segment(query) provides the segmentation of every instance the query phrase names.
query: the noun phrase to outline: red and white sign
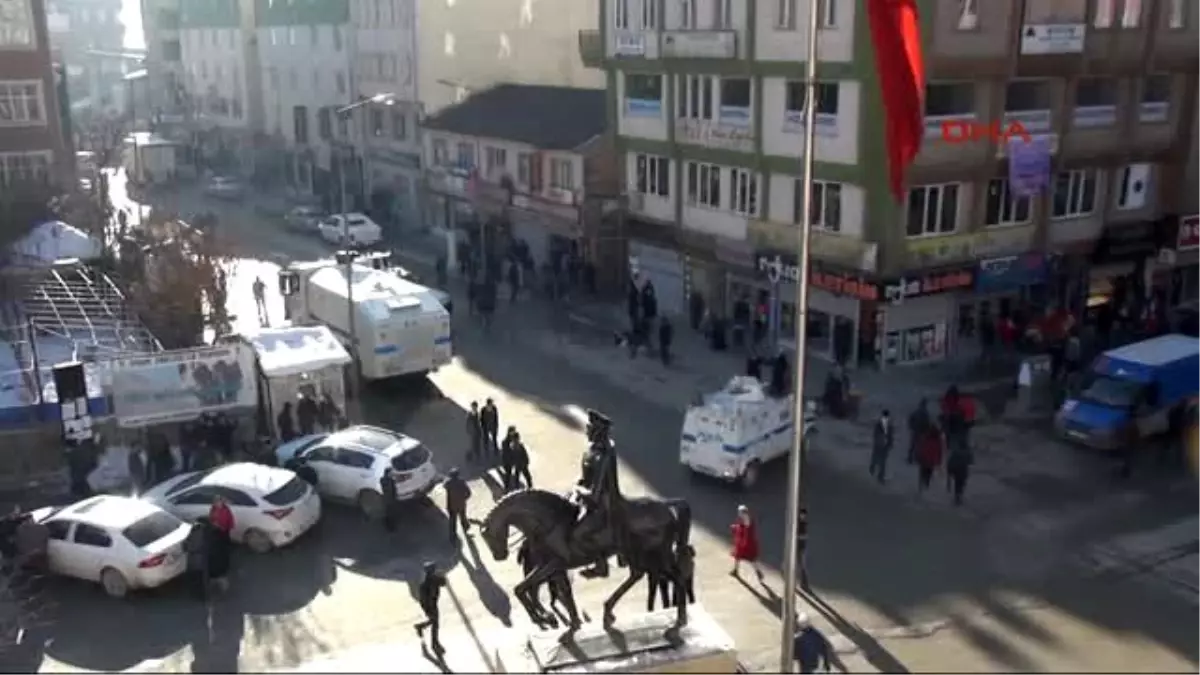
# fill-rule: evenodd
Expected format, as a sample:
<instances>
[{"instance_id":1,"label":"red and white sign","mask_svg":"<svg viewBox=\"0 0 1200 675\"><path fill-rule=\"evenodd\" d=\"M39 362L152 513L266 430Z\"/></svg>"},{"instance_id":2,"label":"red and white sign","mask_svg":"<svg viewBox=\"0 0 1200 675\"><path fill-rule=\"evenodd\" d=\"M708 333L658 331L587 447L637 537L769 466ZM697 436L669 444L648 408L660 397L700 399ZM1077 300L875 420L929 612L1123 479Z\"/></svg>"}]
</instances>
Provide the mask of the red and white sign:
<instances>
[{"instance_id":1,"label":"red and white sign","mask_svg":"<svg viewBox=\"0 0 1200 675\"><path fill-rule=\"evenodd\" d=\"M1200 215L1186 216L1180 218L1177 237L1176 251L1185 251L1194 250L1200 247Z\"/></svg>"}]
</instances>

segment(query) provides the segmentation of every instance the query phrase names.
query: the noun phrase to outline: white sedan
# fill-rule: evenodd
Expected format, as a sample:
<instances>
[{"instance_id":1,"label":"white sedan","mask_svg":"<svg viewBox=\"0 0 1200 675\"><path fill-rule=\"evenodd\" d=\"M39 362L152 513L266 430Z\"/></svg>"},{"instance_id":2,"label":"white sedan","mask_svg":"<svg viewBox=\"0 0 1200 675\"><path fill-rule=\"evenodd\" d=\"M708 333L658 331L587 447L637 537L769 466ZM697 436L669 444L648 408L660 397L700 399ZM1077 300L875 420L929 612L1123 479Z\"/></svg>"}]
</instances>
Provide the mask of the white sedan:
<instances>
[{"instance_id":1,"label":"white sedan","mask_svg":"<svg viewBox=\"0 0 1200 675\"><path fill-rule=\"evenodd\" d=\"M377 519L384 513L380 484L385 468L392 468L398 500L418 499L427 495L441 480L430 451L420 441L400 433L377 427L360 425L330 434L319 434L302 437L279 446L275 451L278 464L308 475L314 480L321 495L334 500L355 505L370 518Z\"/></svg>"},{"instance_id":2,"label":"white sedan","mask_svg":"<svg viewBox=\"0 0 1200 675\"><path fill-rule=\"evenodd\" d=\"M369 246L379 243L382 238L382 228L366 215L359 213L350 213L343 216L339 214L330 216L319 222L318 227L321 236L325 241L335 244L353 246Z\"/></svg>"},{"instance_id":3,"label":"white sedan","mask_svg":"<svg viewBox=\"0 0 1200 675\"><path fill-rule=\"evenodd\" d=\"M158 484L141 495L142 499L152 502L184 520L194 521L207 516L215 499L219 496L224 497L233 514L234 527L230 537L258 553L264 553L293 541L316 524L321 516L321 501L309 484L291 471L252 463L234 463L205 471L185 473Z\"/></svg>"},{"instance_id":4,"label":"white sedan","mask_svg":"<svg viewBox=\"0 0 1200 675\"><path fill-rule=\"evenodd\" d=\"M98 495L66 507L48 507L32 512L33 519L48 528L47 560L50 572L100 584L109 596L124 597L130 589L156 588L183 574L188 563L183 544L192 527L149 502L121 496Z\"/></svg>"}]
</instances>

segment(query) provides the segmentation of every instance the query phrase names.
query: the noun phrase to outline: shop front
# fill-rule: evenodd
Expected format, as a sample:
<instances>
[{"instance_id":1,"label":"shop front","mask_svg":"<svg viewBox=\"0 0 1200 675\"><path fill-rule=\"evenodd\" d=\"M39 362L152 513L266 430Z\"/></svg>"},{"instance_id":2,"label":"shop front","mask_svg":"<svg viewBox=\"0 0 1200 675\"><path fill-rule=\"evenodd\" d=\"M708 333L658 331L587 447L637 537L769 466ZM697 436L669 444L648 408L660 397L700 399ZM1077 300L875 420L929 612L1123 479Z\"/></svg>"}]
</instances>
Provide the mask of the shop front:
<instances>
[{"instance_id":1,"label":"shop front","mask_svg":"<svg viewBox=\"0 0 1200 675\"><path fill-rule=\"evenodd\" d=\"M372 148L369 155L372 172L371 179L371 206L374 213L386 215L383 219L392 224L402 226L418 224L420 212L416 188L420 184L421 159L418 154L402 152L380 148Z\"/></svg>"},{"instance_id":2,"label":"shop front","mask_svg":"<svg viewBox=\"0 0 1200 675\"><path fill-rule=\"evenodd\" d=\"M527 245L534 262L539 268L553 260L555 256L568 254L573 251L584 256L579 208L572 205L558 204L520 194L511 194L507 199L507 209L502 206L497 209L506 213L510 236L515 240L521 240Z\"/></svg>"},{"instance_id":3,"label":"shop front","mask_svg":"<svg viewBox=\"0 0 1200 675\"><path fill-rule=\"evenodd\" d=\"M956 310L961 293L974 293L976 270L974 263L918 274L882 283L881 296L888 304L881 307L876 317L880 337L876 344L881 356L881 366L916 364L944 360L955 348L951 329L956 323Z\"/></svg>"},{"instance_id":4,"label":"shop front","mask_svg":"<svg viewBox=\"0 0 1200 675\"><path fill-rule=\"evenodd\" d=\"M1173 307L1200 299L1200 214L1173 218L1176 224L1175 236L1168 239L1168 245L1160 253L1154 282L1156 287L1164 291L1168 306Z\"/></svg>"},{"instance_id":5,"label":"shop front","mask_svg":"<svg viewBox=\"0 0 1200 675\"><path fill-rule=\"evenodd\" d=\"M1152 268L1161 246L1162 235L1155 221L1145 221L1137 223L1105 226L1089 260L1086 308L1090 309L1110 302L1121 288L1128 287L1133 291L1145 291L1146 271Z\"/></svg>"},{"instance_id":6,"label":"shop front","mask_svg":"<svg viewBox=\"0 0 1200 675\"><path fill-rule=\"evenodd\" d=\"M631 277L639 286L648 281L653 285L658 303L659 314L674 316L684 315L686 311L687 279L687 267L685 258L680 251L644 241L632 239L628 243L629 268Z\"/></svg>"},{"instance_id":7,"label":"shop front","mask_svg":"<svg viewBox=\"0 0 1200 675\"><path fill-rule=\"evenodd\" d=\"M1044 253L1030 253L982 259L976 266L974 293L961 296L957 309L957 337L961 340L969 340L977 337L981 326L1001 316L1012 316L1014 311L1021 307L1040 308L1046 304L1046 286L1049 274L1049 263Z\"/></svg>"}]
</instances>

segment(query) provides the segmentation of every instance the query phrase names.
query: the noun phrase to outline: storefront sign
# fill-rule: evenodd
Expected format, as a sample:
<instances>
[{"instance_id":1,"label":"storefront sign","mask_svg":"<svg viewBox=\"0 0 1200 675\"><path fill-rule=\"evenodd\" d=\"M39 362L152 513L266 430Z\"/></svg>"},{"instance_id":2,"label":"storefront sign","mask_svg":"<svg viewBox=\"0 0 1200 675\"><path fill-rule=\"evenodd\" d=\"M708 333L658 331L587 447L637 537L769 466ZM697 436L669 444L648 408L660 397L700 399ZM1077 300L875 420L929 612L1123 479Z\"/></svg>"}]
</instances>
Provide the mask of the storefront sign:
<instances>
[{"instance_id":1,"label":"storefront sign","mask_svg":"<svg viewBox=\"0 0 1200 675\"><path fill-rule=\"evenodd\" d=\"M412 170L419 170L421 166L421 159L420 155L413 153L408 153L385 149L379 149L377 148L370 151L370 158L372 162L377 162L383 164L400 167Z\"/></svg>"},{"instance_id":2,"label":"storefront sign","mask_svg":"<svg viewBox=\"0 0 1200 675\"><path fill-rule=\"evenodd\" d=\"M666 58L731 58L736 56L736 32L731 30L718 31L687 30L683 31L664 31L662 35L661 57Z\"/></svg>"},{"instance_id":3,"label":"storefront sign","mask_svg":"<svg viewBox=\"0 0 1200 675\"><path fill-rule=\"evenodd\" d=\"M813 230L810 237L811 255L815 260L874 274L877 268L877 244L853 237ZM792 251L799 247L799 229L793 224L786 224L763 220L751 220L748 224L748 237L756 249L763 250Z\"/></svg>"},{"instance_id":4,"label":"storefront sign","mask_svg":"<svg viewBox=\"0 0 1200 675\"><path fill-rule=\"evenodd\" d=\"M1057 23L1055 24L1035 24L1023 26L1020 53L1024 55L1041 55L1082 53L1085 35L1085 23Z\"/></svg>"},{"instance_id":5,"label":"storefront sign","mask_svg":"<svg viewBox=\"0 0 1200 675\"><path fill-rule=\"evenodd\" d=\"M1181 252L1195 250L1200 247L1200 215L1186 216L1180 217L1176 241L1176 250Z\"/></svg>"},{"instance_id":6,"label":"storefront sign","mask_svg":"<svg viewBox=\"0 0 1200 675\"><path fill-rule=\"evenodd\" d=\"M241 408L253 408L257 403L257 394L254 353L246 344L231 344L217 347L177 350L139 357L110 361L114 413L120 426L137 427L160 423L187 421L206 413Z\"/></svg>"},{"instance_id":7,"label":"storefront sign","mask_svg":"<svg viewBox=\"0 0 1200 675\"><path fill-rule=\"evenodd\" d=\"M814 267L810 272L810 284L814 287L831 293L869 301L878 300L879 292L875 284L855 275L823 270ZM760 253L755 256L755 266L772 284L785 283L797 283L800 278L800 269L794 256L785 256L779 253Z\"/></svg>"},{"instance_id":8,"label":"storefront sign","mask_svg":"<svg viewBox=\"0 0 1200 675\"><path fill-rule=\"evenodd\" d=\"M1135 224L1104 227L1091 257L1092 265L1102 265L1120 263L1139 262L1149 257L1156 256L1159 248L1154 222L1146 221Z\"/></svg>"},{"instance_id":9,"label":"storefront sign","mask_svg":"<svg viewBox=\"0 0 1200 675\"><path fill-rule=\"evenodd\" d=\"M980 262L976 275L976 291L982 293L1003 292L1046 283L1047 265L1045 256L1039 253L1029 253L1022 255L1018 255L987 259Z\"/></svg>"},{"instance_id":10,"label":"storefront sign","mask_svg":"<svg viewBox=\"0 0 1200 675\"><path fill-rule=\"evenodd\" d=\"M964 267L955 269L930 273L912 277L907 277L884 284L883 297L891 302L898 302L907 299L963 290L969 290L973 288L975 280L975 269Z\"/></svg>"},{"instance_id":11,"label":"storefront sign","mask_svg":"<svg viewBox=\"0 0 1200 675\"><path fill-rule=\"evenodd\" d=\"M513 194L511 200L511 207L521 210L574 224L578 223L580 219L578 207L548 201L520 194Z\"/></svg>"},{"instance_id":12,"label":"storefront sign","mask_svg":"<svg viewBox=\"0 0 1200 675\"><path fill-rule=\"evenodd\" d=\"M987 256L999 256L1023 253L1032 247L1035 230L1033 226L1018 226L1001 228L966 234L931 237L911 240L907 242L910 266L915 268L936 266L959 261Z\"/></svg>"},{"instance_id":13,"label":"storefront sign","mask_svg":"<svg viewBox=\"0 0 1200 675\"><path fill-rule=\"evenodd\" d=\"M749 126L723 124L707 120L680 119L676 121L678 134L685 142L708 146L716 149L750 151L753 145L753 134Z\"/></svg>"}]
</instances>

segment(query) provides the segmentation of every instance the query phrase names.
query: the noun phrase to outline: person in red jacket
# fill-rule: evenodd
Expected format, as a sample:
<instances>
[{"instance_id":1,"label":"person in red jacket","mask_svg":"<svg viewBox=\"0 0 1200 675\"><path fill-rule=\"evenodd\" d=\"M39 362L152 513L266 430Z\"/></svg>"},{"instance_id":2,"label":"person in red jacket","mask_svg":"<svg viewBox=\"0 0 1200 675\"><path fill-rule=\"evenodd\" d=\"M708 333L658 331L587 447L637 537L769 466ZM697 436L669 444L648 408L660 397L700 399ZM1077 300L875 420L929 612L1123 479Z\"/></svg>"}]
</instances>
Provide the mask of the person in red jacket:
<instances>
[{"instance_id":1,"label":"person in red jacket","mask_svg":"<svg viewBox=\"0 0 1200 675\"><path fill-rule=\"evenodd\" d=\"M209 516L209 522L226 536L229 536L234 528L234 517L230 507L223 497L217 496L210 509Z\"/></svg>"},{"instance_id":2,"label":"person in red jacket","mask_svg":"<svg viewBox=\"0 0 1200 675\"><path fill-rule=\"evenodd\" d=\"M929 486L933 476L942 463L944 454L944 437L940 429L933 425L919 442L917 450L917 459L919 474L918 493L923 493Z\"/></svg>"},{"instance_id":3,"label":"person in red jacket","mask_svg":"<svg viewBox=\"0 0 1200 675\"><path fill-rule=\"evenodd\" d=\"M745 561L751 564L759 580L763 580L763 573L758 565L759 543L755 524L748 508L744 505L739 505L737 518L731 527L733 542L733 555L734 563L730 574L737 577L740 573L740 564Z\"/></svg>"}]
</instances>

